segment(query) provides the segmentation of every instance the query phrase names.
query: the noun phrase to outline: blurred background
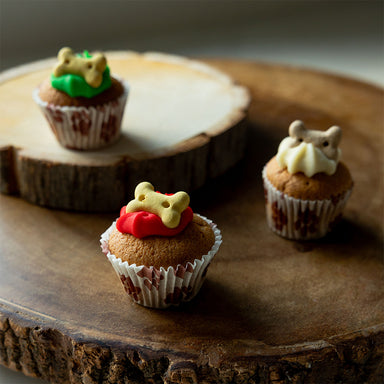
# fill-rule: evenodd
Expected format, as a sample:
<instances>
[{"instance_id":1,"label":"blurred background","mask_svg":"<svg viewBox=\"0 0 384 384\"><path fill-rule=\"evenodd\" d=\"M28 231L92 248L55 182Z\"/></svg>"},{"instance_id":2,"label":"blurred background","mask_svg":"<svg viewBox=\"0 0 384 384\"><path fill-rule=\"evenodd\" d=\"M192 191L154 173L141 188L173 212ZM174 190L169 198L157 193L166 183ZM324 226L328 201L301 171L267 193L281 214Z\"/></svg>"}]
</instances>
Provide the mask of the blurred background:
<instances>
[{"instance_id":1,"label":"blurred background","mask_svg":"<svg viewBox=\"0 0 384 384\"><path fill-rule=\"evenodd\" d=\"M92 0L0 0L0 67L2 71L21 64L54 56L62 46L71 46L75 51L90 50L115 50L158 51L198 58L211 57L232 58L280 63L312 68L355 78L384 86L384 54L383 1L191 1L142 0L138 1ZM37 384L43 381L29 378L0 366L0 384Z\"/></svg>"},{"instance_id":2,"label":"blurred background","mask_svg":"<svg viewBox=\"0 0 384 384\"><path fill-rule=\"evenodd\" d=\"M309 67L341 74L384 85L383 1L211 1L187 1L143 0L139 1L93 0L0 0L1 36L0 66L1 70L27 62L55 56L62 46L69 46L78 51L85 49L114 50L159 51L194 57L226 57L284 63Z\"/></svg>"}]
</instances>

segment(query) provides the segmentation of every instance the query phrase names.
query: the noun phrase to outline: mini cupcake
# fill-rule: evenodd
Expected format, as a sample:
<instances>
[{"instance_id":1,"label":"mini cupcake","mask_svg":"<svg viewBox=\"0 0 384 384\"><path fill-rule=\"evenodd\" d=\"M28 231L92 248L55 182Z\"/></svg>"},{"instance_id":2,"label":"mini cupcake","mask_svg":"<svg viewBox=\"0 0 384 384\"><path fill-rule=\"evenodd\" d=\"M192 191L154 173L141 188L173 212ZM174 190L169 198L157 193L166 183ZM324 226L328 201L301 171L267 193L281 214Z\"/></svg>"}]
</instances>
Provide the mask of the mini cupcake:
<instances>
[{"instance_id":1,"label":"mini cupcake","mask_svg":"<svg viewBox=\"0 0 384 384\"><path fill-rule=\"evenodd\" d=\"M136 303L153 308L164 308L191 300L198 292L204 280L209 266L221 243L221 234L216 225L210 220L193 212L189 205L189 196L184 191L169 195L165 195L154 191L154 187L149 182L142 182L135 188L135 199L131 201L121 209L120 216L101 236L101 248L111 263L122 283L126 291Z\"/></svg>"},{"instance_id":2,"label":"mini cupcake","mask_svg":"<svg viewBox=\"0 0 384 384\"><path fill-rule=\"evenodd\" d=\"M352 190L353 181L347 166L338 160L342 154L338 147L341 137L341 129L335 125L324 132L306 129L301 121L297 120L292 123L289 128L289 136L282 141L279 147L277 155L270 160L264 168L262 173L265 193L267 222L270 228L279 235L289 239L302 240L316 239L325 236L341 218L343 210Z\"/></svg>"},{"instance_id":3,"label":"mini cupcake","mask_svg":"<svg viewBox=\"0 0 384 384\"><path fill-rule=\"evenodd\" d=\"M58 60L50 77L43 82L33 93L33 98L42 111L60 144L65 147L70 149L87 150L100 148L109 145L119 138L121 130L121 124L128 94L128 86L125 82L111 76L105 56L99 52L91 56L86 50L82 55L75 55L70 48L62 48L58 54Z\"/></svg>"}]
</instances>

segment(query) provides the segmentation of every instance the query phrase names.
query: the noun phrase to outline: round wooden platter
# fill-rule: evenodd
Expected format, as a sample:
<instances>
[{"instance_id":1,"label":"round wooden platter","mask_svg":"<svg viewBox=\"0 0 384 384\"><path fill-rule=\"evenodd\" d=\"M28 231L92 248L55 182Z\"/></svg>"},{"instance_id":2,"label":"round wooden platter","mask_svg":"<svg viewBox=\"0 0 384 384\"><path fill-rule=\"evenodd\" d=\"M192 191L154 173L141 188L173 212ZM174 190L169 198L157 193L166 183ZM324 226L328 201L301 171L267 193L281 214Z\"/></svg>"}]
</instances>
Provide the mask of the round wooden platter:
<instances>
[{"instance_id":1,"label":"round wooden platter","mask_svg":"<svg viewBox=\"0 0 384 384\"><path fill-rule=\"evenodd\" d=\"M90 151L67 150L59 145L42 113L32 99L32 92L44 79L49 77L56 59L49 59L25 65L8 71L0 75L0 192L5 193L15 193L31 202L48 207L91 212L107 212L116 211L139 181L149 178L163 190L183 189L189 192L203 185L206 181L223 173L237 162L244 154L246 135L246 126L244 122L250 99L247 89L233 83L232 79L222 72L203 63L176 56L158 53L139 53L118 51L106 53L111 71L127 81L129 86L129 94L122 125L122 134L120 140L106 148Z\"/></svg>"},{"instance_id":2,"label":"round wooden platter","mask_svg":"<svg viewBox=\"0 0 384 384\"><path fill-rule=\"evenodd\" d=\"M183 306L166 310L148 309L132 303L99 246L99 237L117 215L74 213L43 208L12 196L0 196L0 361L7 367L57 383L363 383L383 383L384 361L383 165L383 93L381 89L349 79L297 68L228 60L209 60L210 64L226 70L240 83L249 87L253 98L250 110L246 156L235 168L191 194L191 204L194 210L214 220L222 231L223 243L208 272L206 281L196 298ZM354 191L347 205L344 218L335 231L320 241L303 243L286 240L275 235L266 227L261 171L264 164L276 151L279 141L286 136L289 123L296 118L302 119L310 128L325 129L334 123L343 127L342 152L355 181Z\"/></svg>"}]
</instances>

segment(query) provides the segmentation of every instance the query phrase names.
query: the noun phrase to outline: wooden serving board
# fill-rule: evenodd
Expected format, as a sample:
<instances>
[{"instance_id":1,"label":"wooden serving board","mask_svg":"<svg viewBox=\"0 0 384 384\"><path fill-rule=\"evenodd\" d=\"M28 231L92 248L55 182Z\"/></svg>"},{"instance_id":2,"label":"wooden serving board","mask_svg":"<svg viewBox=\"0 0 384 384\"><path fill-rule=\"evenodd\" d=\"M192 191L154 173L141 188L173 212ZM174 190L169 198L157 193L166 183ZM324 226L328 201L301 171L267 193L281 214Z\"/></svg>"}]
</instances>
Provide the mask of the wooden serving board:
<instances>
[{"instance_id":1,"label":"wooden serving board","mask_svg":"<svg viewBox=\"0 0 384 384\"><path fill-rule=\"evenodd\" d=\"M383 91L377 87L345 78L296 68L230 60L210 60L209 63L227 71L240 83L249 87L253 98L249 119L248 145L245 159L233 169L191 194L193 210L214 220L222 231L223 243L208 272L207 279L197 297L188 304L170 310L151 310L134 304L125 293L111 266L99 249L99 237L118 214L81 214L43 208L11 196L0 195L0 362L7 367L57 383L354 383L383 383L384 364L383 157ZM261 171L264 164L274 154L281 139L286 136L289 123L299 117L308 127L322 130L335 123L343 128L342 152L355 181L355 188L346 208L344 219L336 230L321 241L301 243L286 240L275 235L266 227Z\"/></svg>"},{"instance_id":2,"label":"wooden serving board","mask_svg":"<svg viewBox=\"0 0 384 384\"><path fill-rule=\"evenodd\" d=\"M159 190L183 189L189 192L202 186L206 181L223 173L243 157L246 140L245 116L251 99L247 89L233 83L232 79L222 72L203 63L178 56L156 53L141 54L134 52L115 51L106 53L111 72L128 82L129 93L122 124L121 139L108 147L91 151L68 150L59 145L42 113L32 98L32 92L51 74L55 59L49 59L25 65L0 74L0 192L18 194L28 201L48 207L89 212L116 212L134 189L137 183L150 178Z\"/></svg>"}]
</instances>

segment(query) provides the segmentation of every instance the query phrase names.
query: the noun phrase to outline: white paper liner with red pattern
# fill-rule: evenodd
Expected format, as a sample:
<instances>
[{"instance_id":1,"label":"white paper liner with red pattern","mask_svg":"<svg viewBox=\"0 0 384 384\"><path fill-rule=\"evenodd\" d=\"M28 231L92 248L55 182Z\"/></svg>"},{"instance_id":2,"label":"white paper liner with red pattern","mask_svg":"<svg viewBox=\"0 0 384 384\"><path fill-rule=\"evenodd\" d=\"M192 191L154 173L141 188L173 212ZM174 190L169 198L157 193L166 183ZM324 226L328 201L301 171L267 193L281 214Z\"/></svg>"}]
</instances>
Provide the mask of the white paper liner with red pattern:
<instances>
[{"instance_id":1,"label":"white paper liner with red pattern","mask_svg":"<svg viewBox=\"0 0 384 384\"><path fill-rule=\"evenodd\" d=\"M32 95L34 100L40 108L51 128L59 143L63 146L70 149L87 150L101 148L111 144L117 140L121 133L121 125L125 107L129 91L129 85L124 81L120 79L124 87L124 93L117 99L98 106L85 107L65 106L58 106L43 101L39 96L39 88L35 89Z\"/></svg>"},{"instance_id":2,"label":"white paper liner with red pattern","mask_svg":"<svg viewBox=\"0 0 384 384\"><path fill-rule=\"evenodd\" d=\"M190 301L199 291L204 281L210 263L217 252L222 242L222 237L220 231L214 223L205 217L198 215L209 224L214 232L215 238L215 242L210 251L200 259L195 259L193 263L188 262L186 266L178 265L175 269L171 266L166 269L162 267L159 270L153 267L137 266L135 263L130 265L114 255L110 253L108 245L109 238L116 225L116 220L101 236L101 247L103 252L111 263L122 283L126 291L135 302L144 306L154 308L166 308L172 305L177 305L183 302Z\"/></svg>"},{"instance_id":3,"label":"white paper liner with red pattern","mask_svg":"<svg viewBox=\"0 0 384 384\"><path fill-rule=\"evenodd\" d=\"M262 174L263 179L266 204L266 213L268 225L274 232L283 237L296 240L304 240L317 239L326 235L335 225L341 218L343 210L352 191L352 188L348 190L338 198L333 200L304 200L291 197L275 188L266 176L266 168L264 167Z\"/></svg>"}]
</instances>

